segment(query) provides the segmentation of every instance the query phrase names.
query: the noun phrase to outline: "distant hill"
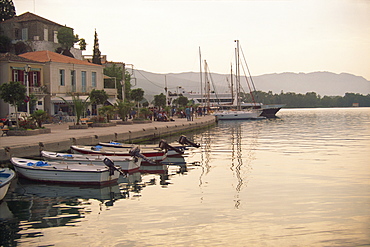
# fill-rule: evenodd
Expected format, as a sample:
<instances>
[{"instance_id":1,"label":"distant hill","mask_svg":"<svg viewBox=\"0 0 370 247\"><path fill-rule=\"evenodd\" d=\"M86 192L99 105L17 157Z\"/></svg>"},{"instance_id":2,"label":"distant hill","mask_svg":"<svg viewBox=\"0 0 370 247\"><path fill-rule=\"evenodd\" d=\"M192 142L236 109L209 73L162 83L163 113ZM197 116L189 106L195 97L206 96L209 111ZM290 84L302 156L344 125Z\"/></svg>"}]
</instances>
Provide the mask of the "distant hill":
<instances>
[{"instance_id":1,"label":"distant hill","mask_svg":"<svg viewBox=\"0 0 370 247\"><path fill-rule=\"evenodd\" d=\"M363 77L345 73L337 74L329 72L295 73L288 73L268 74L252 77L257 90L266 92L270 91L279 94L283 91L284 93L291 92L304 94L308 92L315 92L322 96L344 96L345 93L359 93L365 95L370 94L370 82ZM169 91L175 92L179 92L183 89L187 91L200 92L200 72L192 72L161 74L152 73L140 70L135 70L134 74L137 84L132 88L142 88L145 92L145 98L151 101L153 96L165 92L164 89L167 81L167 87ZM212 73L209 77L210 78L211 89L219 93L230 92L229 86L230 82L230 75ZM242 78L241 83L245 91L249 91L244 78ZM203 88L205 82L203 73Z\"/></svg>"}]
</instances>

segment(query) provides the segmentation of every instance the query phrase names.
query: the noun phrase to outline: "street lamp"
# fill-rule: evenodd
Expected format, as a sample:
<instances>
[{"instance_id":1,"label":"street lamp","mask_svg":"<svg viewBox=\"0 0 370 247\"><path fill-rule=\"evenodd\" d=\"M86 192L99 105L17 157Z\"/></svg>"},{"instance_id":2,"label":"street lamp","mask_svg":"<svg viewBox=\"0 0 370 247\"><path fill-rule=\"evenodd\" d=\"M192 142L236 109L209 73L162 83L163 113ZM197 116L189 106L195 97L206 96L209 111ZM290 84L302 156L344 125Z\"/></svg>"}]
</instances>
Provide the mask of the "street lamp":
<instances>
[{"instance_id":1,"label":"street lamp","mask_svg":"<svg viewBox=\"0 0 370 247\"><path fill-rule=\"evenodd\" d=\"M27 112L29 115L30 111L30 98L29 81L29 73L31 69L31 66L27 64L24 69L25 70L26 78L26 85L27 93L26 91L27 97Z\"/></svg>"}]
</instances>

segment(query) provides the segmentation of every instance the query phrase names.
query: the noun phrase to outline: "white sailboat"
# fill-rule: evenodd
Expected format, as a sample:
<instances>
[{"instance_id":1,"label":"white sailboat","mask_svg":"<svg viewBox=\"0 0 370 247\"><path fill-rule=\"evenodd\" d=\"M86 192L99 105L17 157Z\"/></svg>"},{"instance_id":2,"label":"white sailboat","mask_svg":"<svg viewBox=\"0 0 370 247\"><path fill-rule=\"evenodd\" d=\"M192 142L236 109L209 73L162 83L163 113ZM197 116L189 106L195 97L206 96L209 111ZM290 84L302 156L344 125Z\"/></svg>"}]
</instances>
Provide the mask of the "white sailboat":
<instances>
[{"instance_id":1,"label":"white sailboat","mask_svg":"<svg viewBox=\"0 0 370 247\"><path fill-rule=\"evenodd\" d=\"M261 116L262 111L259 109L242 109L241 107L240 96L241 87L240 82L240 73L239 44L239 40L234 40L237 44L236 51L236 83L235 88L236 90L234 100L236 104L236 109L234 110L231 109L218 111L213 114L216 118L217 122L219 120L252 120L263 119L266 117Z\"/></svg>"}]
</instances>

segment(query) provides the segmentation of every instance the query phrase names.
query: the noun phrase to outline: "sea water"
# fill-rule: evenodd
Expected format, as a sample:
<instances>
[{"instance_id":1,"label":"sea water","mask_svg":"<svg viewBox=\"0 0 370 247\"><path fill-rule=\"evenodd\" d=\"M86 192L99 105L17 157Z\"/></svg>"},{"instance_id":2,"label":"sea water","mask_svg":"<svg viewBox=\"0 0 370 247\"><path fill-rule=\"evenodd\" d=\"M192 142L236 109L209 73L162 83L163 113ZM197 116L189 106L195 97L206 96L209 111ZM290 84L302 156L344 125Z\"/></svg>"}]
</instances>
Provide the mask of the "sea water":
<instances>
[{"instance_id":1,"label":"sea water","mask_svg":"<svg viewBox=\"0 0 370 247\"><path fill-rule=\"evenodd\" d=\"M179 158L175 162L187 161L187 165L176 165L151 167L144 173L135 173L119 180L118 184L102 188L54 185L36 183L20 180L13 186L13 190L0 205L1 215L1 244L23 246L259 246L359 246L370 245L370 108L336 108L332 109L282 109L278 114L279 118L254 121L221 121L214 127L186 135L191 139L201 144L201 148L191 150L183 159Z\"/></svg>"}]
</instances>

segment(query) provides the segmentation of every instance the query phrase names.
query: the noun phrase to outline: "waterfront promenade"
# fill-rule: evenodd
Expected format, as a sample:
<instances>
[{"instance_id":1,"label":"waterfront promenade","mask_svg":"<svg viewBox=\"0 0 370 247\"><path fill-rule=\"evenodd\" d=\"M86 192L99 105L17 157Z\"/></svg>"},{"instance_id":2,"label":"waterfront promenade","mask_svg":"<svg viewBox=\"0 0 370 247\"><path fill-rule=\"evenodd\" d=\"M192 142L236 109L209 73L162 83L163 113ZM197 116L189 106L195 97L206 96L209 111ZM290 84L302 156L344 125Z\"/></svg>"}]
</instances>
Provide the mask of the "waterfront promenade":
<instances>
[{"instance_id":1,"label":"waterfront promenade","mask_svg":"<svg viewBox=\"0 0 370 247\"><path fill-rule=\"evenodd\" d=\"M210 126L215 124L215 116L204 116L202 117L194 117L194 121L187 121L186 118L174 118L175 121L163 122L159 122L155 121L150 123L122 125L118 124L116 126L104 127L90 127L87 129L68 129L72 123L54 124L45 124L45 127L51 129L51 133L28 136L5 136L0 137L0 163L9 160L10 156L17 156L22 157L35 156L39 155L40 150L57 151L63 151L68 150L70 146L75 144L80 145L95 145L100 142L119 141L128 141L141 138L156 137L160 138L162 136L174 134Z\"/></svg>"}]
</instances>

